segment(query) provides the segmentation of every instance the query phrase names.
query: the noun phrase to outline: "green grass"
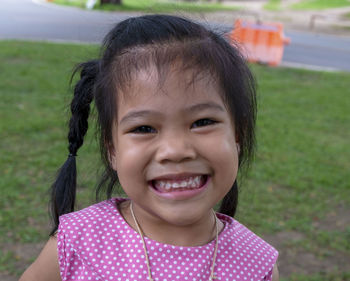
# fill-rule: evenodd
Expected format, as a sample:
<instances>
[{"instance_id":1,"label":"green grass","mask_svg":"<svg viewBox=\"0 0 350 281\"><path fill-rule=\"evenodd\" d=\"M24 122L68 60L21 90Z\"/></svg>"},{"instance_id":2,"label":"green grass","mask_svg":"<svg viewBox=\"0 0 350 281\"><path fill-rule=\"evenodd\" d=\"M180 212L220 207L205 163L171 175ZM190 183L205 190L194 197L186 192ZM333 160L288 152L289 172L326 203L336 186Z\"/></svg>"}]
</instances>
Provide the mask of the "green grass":
<instances>
[{"instance_id":1,"label":"green grass","mask_svg":"<svg viewBox=\"0 0 350 281\"><path fill-rule=\"evenodd\" d=\"M350 5L350 1L346 0L304 0L297 3L296 3L291 6L293 9L302 10L321 10L333 8L344 7L349 7Z\"/></svg>"},{"instance_id":2,"label":"green grass","mask_svg":"<svg viewBox=\"0 0 350 281\"><path fill-rule=\"evenodd\" d=\"M0 164L3 173L0 179L0 183L2 195L0 199L0 223L5 226L0 228L0 245L6 242L35 242L44 238L46 234L43 228L48 228L46 212L46 205L47 189L54 176L55 171L64 160L67 154L65 138L66 104L68 104L67 87L72 67L79 59L85 59L92 51L92 47L82 46L74 46L13 42L2 42L0 60L0 87L1 91L0 118L1 153ZM86 168L85 164L81 165Z\"/></svg>"},{"instance_id":3,"label":"green grass","mask_svg":"<svg viewBox=\"0 0 350 281\"><path fill-rule=\"evenodd\" d=\"M291 281L326 281L324 280L331 281L345 281L350 280L350 272L343 273L339 273L338 272L334 273L329 273L331 274L325 273L321 273L313 275L300 275L294 274L287 280ZM279 280L284 281L288 279L284 278L283 277Z\"/></svg>"},{"instance_id":4,"label":"green grass","mask_svg":"<svg viewBox=\"0 0 350 281\"><path fill-rule=\"evenodd\" d=\"M122 5L105 4L103 5L96 5L95 9L110 11L139 11L151 13L160 13L183 12L205 12L226 11L230 11L240 9L235 6L231 6L223 5L219 3L210 3L201 1L195 2L176 1L162 0L123 0ZM53 2L59 4L75 6L79 7L84 8L86 1L84 0L53 0Z\"/></svg>"},{"instance_id":5,"label":"green grass","mask_svg":"<svg viewBox=\"0 0 350 281\"><path fill-rule=\"evenodd\" d=\"M254 222L265 231L277 230L281 227L275 222L278 217L282 228L294 229L302 227L307 231L314 216L323 217L329 210L325 206L331 197L335 202L343 201L350 202L350 197L345 197L344 194L350 195L348 184L344 179L350 179L347 171L350 167L349 154L343 152L347 150L346 140L350 137L350 117L346 112L350 104L350 100L345 96L350 85L349 74L317 72L276 68L267 69L255 67L256 75L259 79L260 91L260 106L258 122L258 129L259 151L250 177L249 192L250 199L259 208L263 200L268 205L264 209L262 215L274 214L270 225L255 215L256 209L254 204L243 207L245 215L250 214L249 221ZM272 194L275 198L275 204L268 204Z\"/></svg>"},{"instance_id":6,"label":"green grass","mask_svg":"<svg viewBox=\"0 0 350 281\"><path fill-rule=\"evenodd\" d=\"M263 7L264 9L272 11L277 11L281 10L281 0L269 0Z\"/></svg>"},{"instance_id":7,"label":"green grass","mask_svg":"<svg viewBox=\"0 0 350 281\"><path fill-rule=\"evenodd\" d=\"M350 202L350 152L348 148L350 133L349 99L350 73L340 73L313 72L302 70L252 66L259 83L258 152L251 171L241 187L240 202L237 218L259 234L274 233L281 231L298 231L306 238L294 246L321 257L332 251L342 251L349 254L350 228L321 230L312 226L317 222L321 221L340 206L349 206ZM96 56L97 46L64 44L0 41L0 90L1 94L0 109L0 169L2 173L0 179L0 250L8 245L46 241L49 228L47 212L48 190L57 169L67 158L66 126L68 105L71 97L68 86L71 71L75 63ZM96 170L100 167L97 145L91 129L78 156L78 209L93 203ZM17 273L12 251L0 253L0 272ZM288 280L340 280L327 273L327 279L320 275L292 277ZM344 280L350 276L344 273Z\"/></svg>"}]
</instances>

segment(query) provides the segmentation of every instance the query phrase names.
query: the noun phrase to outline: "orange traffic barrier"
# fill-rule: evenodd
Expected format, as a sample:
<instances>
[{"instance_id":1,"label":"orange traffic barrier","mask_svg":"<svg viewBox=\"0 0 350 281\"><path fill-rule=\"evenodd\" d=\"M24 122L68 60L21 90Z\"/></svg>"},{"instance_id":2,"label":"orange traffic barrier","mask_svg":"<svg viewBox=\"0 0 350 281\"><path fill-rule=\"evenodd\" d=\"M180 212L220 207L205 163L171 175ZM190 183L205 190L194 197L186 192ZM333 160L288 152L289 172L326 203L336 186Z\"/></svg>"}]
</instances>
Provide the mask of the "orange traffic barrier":
<instances>
[{"instance_id":1,"label":"orange traffic barrier","mask_svg":"<svg viewBox=\"0 0 350 281\"><path fill-rule=\"evenodd\" d=\"M234 28L229 37L232 43L234 44L238 43L244 57L251 62L257 62L274 66L279 65L283 57L284 45L289 44L291 39L284 37L283 26L281 23L255 23L244 21L237 19Z\"/></svg>"}]
</instances>

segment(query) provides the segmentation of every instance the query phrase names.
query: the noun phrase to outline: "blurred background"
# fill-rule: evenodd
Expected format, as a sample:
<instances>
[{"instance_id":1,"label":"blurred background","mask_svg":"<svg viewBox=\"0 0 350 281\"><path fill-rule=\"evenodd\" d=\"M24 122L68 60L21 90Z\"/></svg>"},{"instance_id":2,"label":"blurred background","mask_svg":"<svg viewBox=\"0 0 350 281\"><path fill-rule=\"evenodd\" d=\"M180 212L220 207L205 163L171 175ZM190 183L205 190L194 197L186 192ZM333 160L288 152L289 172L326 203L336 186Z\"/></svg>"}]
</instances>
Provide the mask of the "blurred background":
<instances>
[{"instance_id":1,"label":"blurred background","mask_svg":"<svg viewBox=\"0 0 350 281\"><path fill-rule=\"evenodd\" d=\"M284 55L276 67L263 60L250 64L258 83L258 106L257 135L258 147L255 162L240 185L240 195L237 219L277 248L280 252L279 265L281 280L350 280L350 113L350 2L346 0L256 0L227 1L123 0L117 1L53 0L1 0L0 5L0 281L16 281L26 267L35 259L47 239L50 228L48 213L49 189L57 170L67 157L67 135L68 107L72 96L69 82L74 64L98 56L98 45L108 30L117 22L130 16L148 13L170 13L189 17L206 25L230 38L236 20L241 19L254 25L271 26L277 22L283 26L282 37L290 39L289 45L278 45ZM78 177L77 210L96 202L94 190L101 167L94 131L94 113L90 119L91 128L77 159Z\"/></svg>"}]
</instances>

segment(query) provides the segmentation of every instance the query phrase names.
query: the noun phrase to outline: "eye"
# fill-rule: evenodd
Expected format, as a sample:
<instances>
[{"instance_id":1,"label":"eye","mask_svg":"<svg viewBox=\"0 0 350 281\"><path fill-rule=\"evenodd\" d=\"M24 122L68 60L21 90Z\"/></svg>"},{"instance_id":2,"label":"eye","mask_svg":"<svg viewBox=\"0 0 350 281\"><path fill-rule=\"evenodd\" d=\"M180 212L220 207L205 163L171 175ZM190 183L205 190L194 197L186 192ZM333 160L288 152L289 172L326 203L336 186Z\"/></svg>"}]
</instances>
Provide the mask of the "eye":
<instances>
[{"instance_id":1,"label":"eye","mask_svg":"<svg viewBox=\"0 0 350 281\"><path fill-rule=\"evenodd\" d=\"M137 127L133 129L130 131L131 133L140 134L151 134L156 133L156 130L150 126L144 125Z\"/></svg>"},{"instance_id":2,"label":"eye","mask_svg":"<svg viewBox=\"0 0 350 281\"><path fill-rule=\"evenodd\" d=\"M211 119L205 118L203 119L201 119L196 121L192 124L192 128L196 128L201 127L212 125L218 122Z\"/></svg>"}]
</instances>

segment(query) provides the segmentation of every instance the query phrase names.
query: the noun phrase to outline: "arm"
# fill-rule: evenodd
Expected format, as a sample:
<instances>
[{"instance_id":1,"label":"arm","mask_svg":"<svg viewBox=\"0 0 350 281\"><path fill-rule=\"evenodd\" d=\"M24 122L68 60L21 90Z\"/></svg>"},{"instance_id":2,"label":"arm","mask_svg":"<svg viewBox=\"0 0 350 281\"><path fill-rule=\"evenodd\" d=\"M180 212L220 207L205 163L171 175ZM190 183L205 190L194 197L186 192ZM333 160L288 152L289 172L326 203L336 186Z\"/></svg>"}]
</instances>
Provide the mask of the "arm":
<instances>
[{"instance_id":1,"label":"arm","mask_svg":"<svg viewBox=\"0 0 350 281\"><path fill-rule=\"evenodd\" d=\"M57 249L57 237L51 237L43 249L38 257L32 265L24 272L19 281L61 281L60 273L59 269Z\"/></svg>"},{"instance_id":2,"label":"arm","mask_svg":"<svg viewBox=\"0 0 350 281\"><path fill-rule=\"evenodd\" d=\"M276 263L273 268L272 277L272 281L279 281L279 272L278 270L277 263Z\"/></svg>"}]
</instances>

